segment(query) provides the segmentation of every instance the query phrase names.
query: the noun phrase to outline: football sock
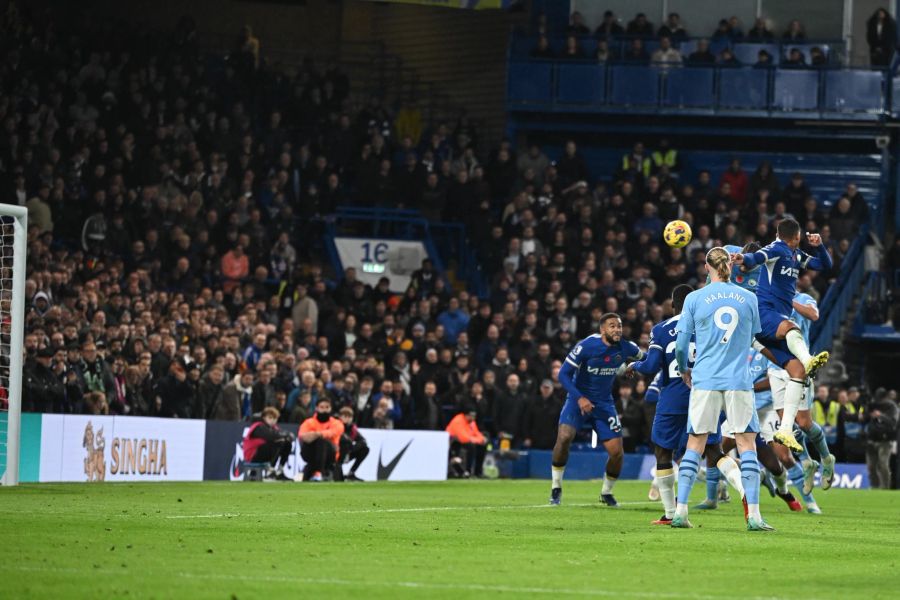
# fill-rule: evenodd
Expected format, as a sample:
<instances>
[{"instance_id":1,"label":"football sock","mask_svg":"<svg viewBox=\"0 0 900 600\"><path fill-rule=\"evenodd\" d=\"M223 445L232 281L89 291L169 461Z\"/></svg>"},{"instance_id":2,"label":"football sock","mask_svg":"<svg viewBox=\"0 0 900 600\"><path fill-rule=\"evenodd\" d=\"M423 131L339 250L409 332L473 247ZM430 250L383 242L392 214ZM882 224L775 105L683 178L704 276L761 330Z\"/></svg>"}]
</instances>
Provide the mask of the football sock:
<instances>
[{"instance_id":1,"label":"football sock","mask_svg":"<svg viewBox=\"0 0 900 600\"><path fill-rule=\"evenodd\" d=\"M781 473L777 475L773 474L773 478L775 482L777 491L781 494L785 494L788 492L787 481L787 473L783 468Z\"/></svg>"},{"instance_id":2,"label":"football sock","mask_svg":"<svg viewBox=\"0 0 900 600\"><path fill-rule=\"evenodd\" d=\"M718 468L714 467L708 467L706 471L706 499L713 503L717 503L717 495L718 485L720 478L720 474Z\"/></svg>"},{"instance_id":3,"label":"football sock","mask_svg":"<svg viewBox=\"0 0 900 600\"><path fill-rule=\"evenodd\" d=\"M813 421L811 428L805 432L806 436L815 447L820 456L820 460L826 458L830 453L828 445L823 431L819 424Z\"/></svg>"},{"instance_id":4,"label":"football sock","mask_svg":"<svg viewBox=\"0 0 900 600\"><path fill-rule=\"evenodd\" d=\"M749 516L757 519L761 518L759 511L759 503L760 481L759 465L757 461L757 455L755 451L746 451L741 453L741 477L746 495L749 512Z\"/></svg>"},{"instance_id":5,"label":"football sock","mask_svg":"<svg viewBox=\"0 0 900 600\"><path fill-rule=\"evenodd\" d=\"M691 489L695 481L699 467L701 455L694 450L688 449L685 453L680 464L678 479L678 484L676 514L682 516L687 516L687 503L690 495Z\"/></svg>"},{"instance_id":6,"label":"football sock","mask_svg":"<svg viewBox=\"0 0 900 600\"><path fill-rule=\"evenodd\" d=\"M742 481L741 469L737 464L735 460L728 456L725 456L718 460L717 466L720 473L733 488L742 496L746 493ZM756 453L753 452L754 462L756 459ZM741 458L743 461L743 454ZM758 474L758 465L757 472Z\"/></svg>"},{"instance_id":7,"label":"football sock","mask_svg":"<svg viewBox=\"0 0 900 600\"><path fill-rule=\"evenodd\" d=\"M808 451L807 438L806 434L798 428L795 428L795 434L798 430L800 432L798 437L796 438L802 447L802 450L798 453L794 453L799 459L801 466L805 460L811 460L811 458Z\"/></svg>"},{"instance_id":8,"label":"football sock","mask_svg":"<svg viewBox=\"0 0 900 600\"><path fill-rule=\"evenodd\" d=\"M617 478L613 477L608 474L605 474L603 481L601 493L604 494L611 494Z\"/></svg>"},{"instance_id":9,"label":"football sock","mask_svg":"<svg viewBox=\"0 0 900 600\"><path fill-rule=\"evenodd\" d=\"M779 430L786 432L792 432L796 416L800 406L801 401L806 390L803 381L791 378L786 385L784 406L781 424Z\"/></svg>"},{"instance_id":10,"label":"football sock","mask_svg":"<svg viewBox=\"0 0 900 600\"><path fill-rule=\"evenodd\" d=\"M676 501L675 496L675 485L676 477L672 468L662 469L657 470L657 485L660 493L660 497L664 508L666 517L671 519L675 514Z\"/></svg>"},{"instance_id":11,"label":"football sock","mask_svg":"<svg viewBox=\"0 0 900 600\"><path fill-rule=\"evenodd\" d=\"M811 357L808 347L799 329L792 329L786 335L785 340L788 348L793 355L805 366L809 361Z\"/></svg>"},{"instance_id":12,"label":"football sock","mask_svg":"<svg viewBox=\"0 0 900 600\"><path fill-rule=\"evenodd\" d=\"M788 475L793 485L804 500L804 503L808 505L815 502L811 494L807 495L803 494L804 473L802 468L799 463L795 463L788 471Z\"/></svg>"},{"instance_id":13,"label":"football sock","mask_svg":"<svg viewBox=\"0 0 900 600\"><path fill-rule=\"evenodd\" d=\"M551 466L551 474L552 482L551 489L561 488L562 484L563 476L565 470L565 466Z\"/></svg>"}]
</instances>

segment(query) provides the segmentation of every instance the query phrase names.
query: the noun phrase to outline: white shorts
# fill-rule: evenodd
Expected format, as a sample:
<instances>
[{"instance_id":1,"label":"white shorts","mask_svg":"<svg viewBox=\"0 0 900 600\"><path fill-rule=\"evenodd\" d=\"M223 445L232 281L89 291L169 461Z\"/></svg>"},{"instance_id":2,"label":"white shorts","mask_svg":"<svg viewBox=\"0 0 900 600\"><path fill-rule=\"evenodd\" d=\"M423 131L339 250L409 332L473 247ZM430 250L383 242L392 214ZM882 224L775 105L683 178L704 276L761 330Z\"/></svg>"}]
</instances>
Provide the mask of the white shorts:
<instances>
[{"instance_id":1,"label":"white shorts","mask_svg":"<svg viewBox=\"0 0 900 600\"><path fill-rule=\"evenodd\" d=\"M703 390L692 388L690 398L688 432L695 434L704 434L715 433L719 426L720 414L724 409L727 419L722 426L722 434L732 434L736 432L759 432L759 425L755 407L753 390Z\"/></svg>"},{"instance_id":2,"label":"white shorts","mask_svg":"<svg viewBox=\"0 0 900 600\"><path fill-rule=\"evenodd\" d=\"M769 369L768 374L773 400L773 408L776 410L783 410L785 401L785 391L790 378L786 370L782 369ZM811 383L805 390L799 406L799 411L805 411L810 409L810 400L813 395L813 387Z\"/></svg>"},{"instance_id":3,"label":"white shorts","mask_svg":"<svg viewBox=\"0 0 900 600\"><path fill-rule=\"evenodd\" d=\"M780 420L776 412L772 406L767 406L757 410L758 419L760 426L760 433L763 439L766 444L770 443L774 441L774 434L777 430L780 424Z\"/></svg>"}]
</instances>

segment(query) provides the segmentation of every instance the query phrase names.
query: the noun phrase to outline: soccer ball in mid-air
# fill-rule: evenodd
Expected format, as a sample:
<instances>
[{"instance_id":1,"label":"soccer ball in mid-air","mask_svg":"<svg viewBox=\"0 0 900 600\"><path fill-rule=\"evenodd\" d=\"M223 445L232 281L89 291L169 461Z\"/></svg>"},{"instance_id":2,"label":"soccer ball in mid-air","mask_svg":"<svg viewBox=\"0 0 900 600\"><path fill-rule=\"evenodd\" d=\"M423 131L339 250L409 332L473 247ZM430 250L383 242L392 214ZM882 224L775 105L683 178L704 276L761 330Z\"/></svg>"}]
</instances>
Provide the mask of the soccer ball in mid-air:
<instances>
[{"instance_id":1,"label":"soccer ball in mid-air","mask_svg":"<svg viewBox=\"0 0 900 600\"><path fill-rule=\"evenodd\" d=\"M687 222L679 220L675 220L668 223L664 229L663 236L665 243L671 247L677 248L681 248L689 244L692 238L692 230Z\"/></svg>"}]
</instances>

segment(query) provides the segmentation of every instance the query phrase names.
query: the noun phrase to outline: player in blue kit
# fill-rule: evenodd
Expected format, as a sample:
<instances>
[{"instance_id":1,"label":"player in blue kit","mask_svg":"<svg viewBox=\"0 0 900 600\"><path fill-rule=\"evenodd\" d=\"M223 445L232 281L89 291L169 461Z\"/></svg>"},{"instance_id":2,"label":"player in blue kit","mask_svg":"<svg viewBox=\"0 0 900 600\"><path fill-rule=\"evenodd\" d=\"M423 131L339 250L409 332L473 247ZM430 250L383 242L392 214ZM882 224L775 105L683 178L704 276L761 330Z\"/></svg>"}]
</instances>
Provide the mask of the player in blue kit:
<instances>
[{"instance_id":1,"label":"player in blue kit","mask_svg":"<svg viewBox=\"0 0 900 600\"><path fill-rule=\"evenodd\" d=\"M822 475L821 485L824 491L830 488L834 478L835 457L830 452L823 429L811 418L810 410L812 398L812 387L810 384L804 391L796 416L796 422L808 441L814 445L822 461ZM804 339L808 344L812 322L818 320L819 314L816 301L808 294L798 293L792 301L793 310L791 318L799 327ZM781 417L786 410L786 397L790 378L787 372L772 363L769 367L768 374L772 391L774 408ZM803 461L804 483L803 494L810 494L813 486L813 479L819 465L807 456ZM794 462L793 457L787 449L779 450L779 456L784 464L790 466Z\"/></svg>"},{"instance_id":2,"label":"player in blue kit","mask_svg":"<svg viewBox=\"0 0 900 600\"><path fill-rule=\"evenodd\" d=\"M818 234L807 234L808 243L817 249L817 256L813 257L799 250L801 236L800 225L794 219L784 219L777 225L778 239L762 249L752 253L736 253L731 255L732 263L752 268L759 265L764 267L758 283L757 292L762 330L757 338L776 356L776 363L788 372L790 379L786 387L784 409L781 424L775 435L775 440L796 451L803 450L793 434L793 425L803 397L806 377L811 377L828 361L828 352L822 352L812 357L798 325L790 317L800 269L829 270L833 265L831 257Z\"/></svg>"},{"instance_id":3,"label":"player in blue kit","mask_svg":"<svg viewBox=\"0 0 900 600\"><path fill-rule=\"evenodd\" d=\"M620 422L612 396L612 387L616 377L624 373L627 361L642 358L642 353L634 342L622 340L622 320L616 313L606 313L600 317L600 332L583 339L571 349L558 373L558 379L568 394L560 415L557 440L552 453L552 479L550 504L559 505L562 497L562 480L571 444L577 432L586 425L590 425L609 454L599 501L614 508L617 503L612 493L614 485L621 471L624 455Z\"/></svg>"},{"instance_id":4,"label":"player in blue kit","mask_svg":"<svg viewBox=\"0 0 900 600\"><path fill-rule=\"evenodd\" d=\"M656 466L656 482L665 512L660 519L653 521L653 525L670 525L676 509L674 456L686 447L690 389L681 378L675 356L677 328L684 301L694 289L687 285L679 285L672 292L672 304L675 315L653 327L647 356L644 360L632 363L626 369L626 376L635 372L647 375L658 373L660 392L657 408L652 426L651 439L655 446ZM719 435L714 433L707 439L705 451L708 463L714 468L721 470L737 489L742 492L740 470L736 462L722 453Z\"/></svg>"},{"instance_id":5,"label":"player in blue kit","mask_svg":"<svg viewBox=\"0 0 900 600\"><path fill-rule=\"evenodd\" d=\"M759 427L753 396L753 385L747 360L747 351L761 328L756 296L730 282L732 262L725 248L715 247L706 254L706 267L713 283L688 295L677 327L676 360L683 379L691 389L689 408L687 449L680 465L676 509L671 527L690 528L687 502L698 471L702 453L709 435L718 430L720 414L724 408L730 432L734 435L740 453L742 481L747 503L747 530L752 531L770 531L774 529L762 519L759 509L759 470L755 442ZM690 341L695 336L696 351L693 369L689 365Z\"/></svg>"}]
</instances>

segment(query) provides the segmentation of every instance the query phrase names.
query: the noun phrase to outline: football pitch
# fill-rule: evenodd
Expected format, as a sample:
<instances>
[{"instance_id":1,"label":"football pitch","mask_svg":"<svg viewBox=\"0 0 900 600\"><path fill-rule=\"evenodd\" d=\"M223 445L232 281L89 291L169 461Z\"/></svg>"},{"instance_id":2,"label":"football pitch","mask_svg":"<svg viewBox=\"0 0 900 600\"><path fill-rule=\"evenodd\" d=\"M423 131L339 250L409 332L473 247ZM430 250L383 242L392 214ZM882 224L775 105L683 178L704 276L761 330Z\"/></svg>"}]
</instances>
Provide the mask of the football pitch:
<instances>
[{"instance_id":1,"label":"football pitch","mask_svg":"<svg viewBox=\"0 0 900 600\"><path fill-rule=\"evenodd\" d=\"M547 507L549 481L454 481L437 483L296 484L275 483L38 484L0 490L0 598L397 598L401 597L462 598L512 597L677 598L896 598L900 592L900 496L888 491L816 490L824 516L790 512L763 490L763 514L778 530L773 533L745 532L740 504L734 501L711 512L692 512L693 531L649 525L661 512L661 504L646 501L647 482L620 482L615 489L622 506L616 510L597 504L599 482L567 482L563 507ZM702 500L703 485L698 485L691 500Z\"/></svg>"}]
</instances>

